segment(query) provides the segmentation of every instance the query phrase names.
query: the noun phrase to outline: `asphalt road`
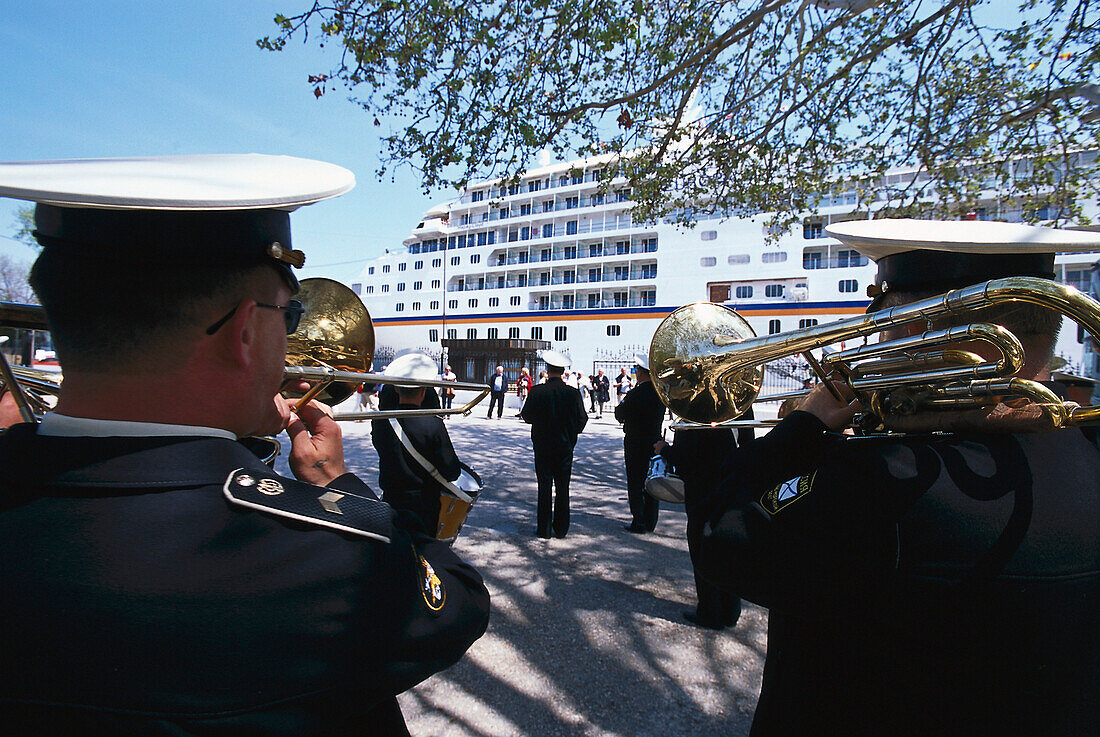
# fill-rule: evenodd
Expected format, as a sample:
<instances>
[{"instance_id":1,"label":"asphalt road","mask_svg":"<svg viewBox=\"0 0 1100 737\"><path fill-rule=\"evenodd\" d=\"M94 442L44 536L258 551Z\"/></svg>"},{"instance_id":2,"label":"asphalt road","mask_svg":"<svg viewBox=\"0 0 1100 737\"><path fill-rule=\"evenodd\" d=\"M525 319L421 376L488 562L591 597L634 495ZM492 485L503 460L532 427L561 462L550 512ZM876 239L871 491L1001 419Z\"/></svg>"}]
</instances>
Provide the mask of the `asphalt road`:
<instances>
[{"instance_id":1,"label":"asphalt road","mask_svg":"<svg viewBox=\"0 0 1100 737\"><path fill-rule=\"evenodd\" d=\"M682 612L695 606L695 592L685 538L686 519L681 507L664 506L655 534L635 536L621 529L628 520L621 429L610 413L591 419L576 448L571 489L571 525L566 539L542 540L534 536L536 492L529 429L515 414L515 405L500 419L486 420L480 406L468 417L452 417L447 424L458 455L481 475L485 487L454 547L481 571L493 598L489 629L458 664L398 697L414 737L623 737L707 735L747 735L758 694L766 648L767 610L746 603L737 627L720 632L696 628L683 619ZM349 468L375 486L378 465L367 423L342 422Z\"/></svg>"}]
</instances>

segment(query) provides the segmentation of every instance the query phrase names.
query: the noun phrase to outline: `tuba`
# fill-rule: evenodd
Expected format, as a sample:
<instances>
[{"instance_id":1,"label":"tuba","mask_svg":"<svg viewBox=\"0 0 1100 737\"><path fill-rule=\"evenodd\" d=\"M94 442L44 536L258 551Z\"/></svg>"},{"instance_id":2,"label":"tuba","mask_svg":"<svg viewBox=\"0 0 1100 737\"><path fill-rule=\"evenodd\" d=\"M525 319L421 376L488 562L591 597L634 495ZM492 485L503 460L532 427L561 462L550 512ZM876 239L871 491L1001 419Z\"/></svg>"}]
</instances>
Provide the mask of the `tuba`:
<instances>
[{"instance_id":1,"label":"tuba","mask_svg":"<svg viewBox=\"0 0 1100 737\"><path fill-rule=\"evenodd\" d=\"M1042 383L1016 377L1024 363L1024 352L1019 340L1004 326L974 323L827 354L819 365L810 351L844 341L869 337L889 328L965 314L975 309L1009 301L1025 302L1051 309L1075 321L1096 339L1100 334L1100 304L1070 286L1040 278L1012 277L992 280L905 305L782 334L756 337L746 321L731 308L709 303L697 303L676 309L658 327L649 346L652 381L661 400L674 413L696 425L731 424L756 401L773 401L793 395L760 397L764 363L793 355L803 355L823 382L829 373L845 382L867 410L864 425L870 428L889 426L893 419L927 410L968 409L987 406L1004 397L1025 397L1041 412L1044 424L1052 429L1100 421L1100 407L1084 407L1064 402ZM994 348L998 358L986 361L975 353L945 347L961 341L978 341Z\"/></svg>"}]
</instances>

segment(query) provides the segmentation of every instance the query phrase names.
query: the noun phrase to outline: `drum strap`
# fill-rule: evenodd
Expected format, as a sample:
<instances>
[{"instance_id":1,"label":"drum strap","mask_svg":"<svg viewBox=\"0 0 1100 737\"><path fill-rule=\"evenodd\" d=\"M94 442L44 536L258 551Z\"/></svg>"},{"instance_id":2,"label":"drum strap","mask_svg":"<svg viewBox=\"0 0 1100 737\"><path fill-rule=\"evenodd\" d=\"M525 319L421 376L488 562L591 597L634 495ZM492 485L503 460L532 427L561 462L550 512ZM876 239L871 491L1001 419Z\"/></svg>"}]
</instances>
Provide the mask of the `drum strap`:
<instances>
[{"instance_id":1,"label":"drum strap","mask_svg":"<svg viewBox=\"0 0 1100 737\"><path fill-rule=\"evenodd\" d=\"M473 497L458 487L455 483L444 478L440 472L425 458L415 448L396 418L390 417L389 421L397 437L411 457L415 460L441 485L453 496L468 504L473 504Z\"/></svg>"}]
</instances>

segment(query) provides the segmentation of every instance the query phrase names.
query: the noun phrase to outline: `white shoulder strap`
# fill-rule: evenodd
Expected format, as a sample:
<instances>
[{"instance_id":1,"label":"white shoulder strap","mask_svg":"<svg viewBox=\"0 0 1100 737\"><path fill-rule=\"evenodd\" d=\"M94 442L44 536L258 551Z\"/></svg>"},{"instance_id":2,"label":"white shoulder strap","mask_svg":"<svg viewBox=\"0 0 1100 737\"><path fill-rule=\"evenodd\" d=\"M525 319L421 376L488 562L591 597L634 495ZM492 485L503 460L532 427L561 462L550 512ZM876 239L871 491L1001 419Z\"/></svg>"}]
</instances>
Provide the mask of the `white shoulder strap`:
<instances>
[{"instance_id":1,"label":"white shoulder strap","mask_svg":"<svg viewBox=\"0 0 1100 737\"><path fill-rule=\"evenodd\" d=\"M396 435L405 449L436 481L447 489L449 493L466 503L473 503L473 498L454 483L445 479L437 469L417 451L396 418L390 417L389 421Z\"/></svg>"}]
</instances>

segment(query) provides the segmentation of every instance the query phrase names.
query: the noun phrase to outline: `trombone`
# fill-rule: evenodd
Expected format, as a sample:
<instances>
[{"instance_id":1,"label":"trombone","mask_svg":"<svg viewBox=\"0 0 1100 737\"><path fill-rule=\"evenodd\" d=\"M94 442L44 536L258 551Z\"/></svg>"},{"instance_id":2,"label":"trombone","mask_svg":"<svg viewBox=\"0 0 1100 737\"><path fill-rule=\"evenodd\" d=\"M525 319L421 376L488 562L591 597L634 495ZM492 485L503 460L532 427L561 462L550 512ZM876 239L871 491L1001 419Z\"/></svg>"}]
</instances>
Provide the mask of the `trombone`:
<instances>
[{"instance_id":1,"label":"trombone","mask_svg":"<svg viewBox=\"0 0 1100 737\"><path fill-rule=\"evenodd\" d=\"M994 397L1023 396L1039 407L1048 425L1054 429L1100 421L1100 407L1083 407L1062 400L1040 382L1015 377L1025 362L1020 341L1003 326L979 323L925 332L921 335L876 343L825 355L819 366L810 350L861 337L866 338L893 327L955 315L1004 302L1025 302L1051 309L1075 321L1096 338L1100 335L1100 304L1070 286L1034 277L1012 277L992 280L905 305L782 334L756 336L747 322L731 308L709 303L695 303L675 310L659 325L651 342L649 358L654 386L663 403L673 412L694 425L673 426L683 430L690 426L744 426L750 423L736 421L755 401L770 401L798 395L802 392L760 398L764 363L793 355L803 355L825 385L830 370L847 384L866 407L872 425L885 426L891 418L929 409L963 409L987 405ZM940 348L961 341L978 341L994 347L1000 356L988 361L971 352Z\"/></svg>"},{"instance_id":2,"label":"trombone","mask_svg":"<svg viewBox=\"0 0 1100 737\"><path fill-rule=\"evenodd\" d=\"M368 311L358 296L346 286L329 278L302 279L297 297L306 310L296 332L289 337L283 385L283 395L296 400L296 408L315 398L331 406L341 403L362 383L449 388L477 392L473 399L458 408L339 413L333 416L337 420L382 419L393 417L468 414L491 390L486 384L407 379L369 373L374 351L374 330ZM57 395L62 377L60 373L11 366L0 354L0 384L10 388L25 422L34 422L52 408L50 397ZM41 306L0 302L0 326L42 330L50 330ZM289 388L307 382L311 387L304 393Z\"/></svg>"}]
</instances>

